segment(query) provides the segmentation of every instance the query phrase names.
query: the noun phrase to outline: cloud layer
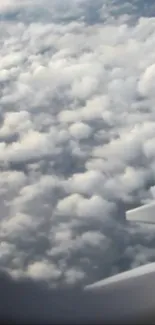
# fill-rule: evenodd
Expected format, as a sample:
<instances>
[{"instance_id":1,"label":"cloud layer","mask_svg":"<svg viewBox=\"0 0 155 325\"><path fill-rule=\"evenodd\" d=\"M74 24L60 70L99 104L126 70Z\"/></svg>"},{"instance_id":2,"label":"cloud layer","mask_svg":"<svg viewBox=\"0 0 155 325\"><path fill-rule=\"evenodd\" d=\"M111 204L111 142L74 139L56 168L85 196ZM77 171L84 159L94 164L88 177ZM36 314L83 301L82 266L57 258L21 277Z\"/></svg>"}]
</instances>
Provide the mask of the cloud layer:
<instances>
[{"instance_id":1,"label":"cloud layer","mask_svg":"<svg viewBox=\"0 0 155 325\"><path fill-rule=\"evenodd\" d=\"M151 201L154 196L155 176L155 120L154 105L155 59L154 55L155 31L155 18L150 15L151 10L141 2L132 1L130 5L121 1L98 1L96 5L91 1L78 0L52 1L11 0L0 3L0 19L1 23L0 36L1 47L0 54L0 203L1 210L0 227L0 267L15 277L29 277L36 280L46 280L51 286L78 285L87 284L105 277L111 274L155 260L154 246L155 240L154 229L124 224L124 214L126 209ZM141 3L142 9L141 18L138 9Z\"/></svg>"}]
</instances>

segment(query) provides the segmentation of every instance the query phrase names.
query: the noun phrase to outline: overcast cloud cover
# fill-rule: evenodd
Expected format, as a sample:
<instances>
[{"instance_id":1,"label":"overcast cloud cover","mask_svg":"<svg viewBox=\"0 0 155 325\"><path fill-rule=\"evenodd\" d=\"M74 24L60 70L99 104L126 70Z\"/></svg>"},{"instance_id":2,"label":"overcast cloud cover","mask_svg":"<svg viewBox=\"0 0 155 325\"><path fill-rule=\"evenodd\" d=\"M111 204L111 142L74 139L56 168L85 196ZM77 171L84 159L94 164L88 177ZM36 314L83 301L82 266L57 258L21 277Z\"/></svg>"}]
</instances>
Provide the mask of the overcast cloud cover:
<instances>
[{"instance_id":1,"label":"overcast cloud cover","mask_svg":"<svg viewBox=\"0 0 155 325\"><path fill-rule=\"evenodd\" d=\"M15 278L27 278L47 282L50 287L83 286L111 275L155 260L155 229L125 223L125 210L151 201L155 195L155 52L155 29L154 6L152 1L135 0L130 2L111 0L1 0L0 5L0 225L0 268Z\"/></svg>"}]
</instances>

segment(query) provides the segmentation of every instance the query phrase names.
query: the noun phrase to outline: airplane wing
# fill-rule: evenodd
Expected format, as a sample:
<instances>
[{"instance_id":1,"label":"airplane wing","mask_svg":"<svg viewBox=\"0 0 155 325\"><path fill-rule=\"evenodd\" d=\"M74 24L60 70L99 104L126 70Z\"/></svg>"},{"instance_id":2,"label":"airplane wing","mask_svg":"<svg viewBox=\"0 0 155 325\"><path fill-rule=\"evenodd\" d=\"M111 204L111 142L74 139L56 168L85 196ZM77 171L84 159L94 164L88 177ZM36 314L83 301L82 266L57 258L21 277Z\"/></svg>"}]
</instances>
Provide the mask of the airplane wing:
<instances>
[{"instance_id":1,"label":"airplane wing","mask_svg":"<svg viewBox=\"0 0 155 325\"><path fill-rule=\"evenodd\" d=\"M94 301L98 308L95 308L97 316L97 321L102 322L102 324L108 323L109 324L121 324L125 323L136 324L145 324L151 321L155 324L155 263L151 263L114 276L108 278L104 280L85 287L86 292L92 295L94 294Z\"/></svg>"},{"instance_id":2,"label":"airplane wing","mask_svg":"<svg viewBox=\"0 0 155 325\"><path fill-rule=\"evenodd\" d=\"M126 212L126 220L130 221L139 222L155 224L155 202L152 202L154 203L149 204L133 209Z\"/></svg>"},{"instance_id":3,"label":"airplane wing","mask_svg":"<svg viewBox=\"0 0 155 325\"><path fill-rule=\"evenodd\" d=\"M97 309L97 314L100 322L114 324L122 323L145 324L149 322L155 324L155 263L151 263L116 275L85 287L85 291L91 294L94 294L94 300L96 301ZM126 220L131 221L155 224L155 203L151 203L126 212Z\"/></svg>"}]
</instances>

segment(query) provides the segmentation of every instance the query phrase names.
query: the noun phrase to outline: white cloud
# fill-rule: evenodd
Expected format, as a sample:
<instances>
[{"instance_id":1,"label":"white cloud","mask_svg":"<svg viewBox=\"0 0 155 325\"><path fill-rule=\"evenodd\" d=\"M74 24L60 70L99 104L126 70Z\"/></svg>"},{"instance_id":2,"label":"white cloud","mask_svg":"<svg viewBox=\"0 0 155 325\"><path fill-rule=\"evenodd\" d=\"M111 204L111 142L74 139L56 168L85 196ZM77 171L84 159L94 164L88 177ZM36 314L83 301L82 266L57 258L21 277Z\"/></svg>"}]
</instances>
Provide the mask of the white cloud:
<instances>
[{"instance_id":1,"label":"white cloud","mask_svg":"<svg viewBox=\"0 0 155 325\"><path fill-rule=\"evenodd\" d=\"M78 215L81 217L92 217L96 219L96 222L98 218L104 221L104 218L108 219L107 218L107 217L111 211L109 210L112 210L112 205L100 197L98 196L93 196L89 199L84 199L83 201L79 202L78 211Z\"/></svg>"},{"instance_id":2,"label":"white cloud","mask_svg":"<svg viewBox=\"0 0 155 325\"><path fill-rule=\"evenodd\" d=\"M91 133L91 129L87 124L80 122L78 123L72 124L69 129L69 131L71 135L72 136L79 140L84 139L85 139L89 138Z\"/></svg>"},{"instance_id":3,"label":"white cloud","mask_svg":"<svg viewBox=\"0 0 155 325\"><path fill-rule=\"evenodd\" d=\"M48 262L49 261L42 260L44 261L35 262L32 264L28 266L27 274L34 279L38 280L42 280L46 279L47 280L52 279L56 279L60 277L61 276L61 272L53 264Z\"/></svg>"},{"instance_id":4,"label":"white cloud","mask_svg":"<svg viewBox=\"0 0 155 325\"><path fill-rule=\"evenodd\" d=\"M72 285L76 283L80 280L81 281L82 279L83 281L85 276L84 274L81 270L75 269L71 269L67 271L65 275L65 282L70 285Z\"/></svg>"},{"instance_id":5,"label":"white cloud","mask_svg":"<svg viewBox=\"0 0 155 325\"><path fill-rule=\"evenodd\" d=\"M147 16L138 18L136 3L131 5L104 1L95 2L82 0L50 1L21 1L11 0L0 4L0 13L2 21L0 36L0 164L1 171L0 186L0 238L3 244L0 248L0 259L2 268L17 276L25 275L37 279L45 279L54 284L71 284L88 282L99 277L106 276L116 270L122 270L121 258L128 268L155 258L152 252L147 253L154 239L148 239L148 228L143 234L141 228L135 226L134 231L121 224L123 209L149 201L152 197L152 193L155 181L155 166L154 143L155 138L154 107L154 55L153 51L155 18ZM143 241L140 251L144 250L144 255L140 252L135 253L137 241ZM128 247L132 247L132 253L128 254Z\"/></svg>"},{"instance_id":6,"label":"white cloud","mask_svg":"<svg viewBox=\"0 0 155 325\"><path fill-rule=\"evenodd\" d=\"M90 170L83 173L79 173L75 174L67 180L64 184L66 191L83 194L89 195L97 193L103 193L104 189L104 183L105 179L104 175L100 172L96 170Z\"/></svg>"},{"instance_id":7,"label":"white cloud","mask_svg":"<svg viewBox=\"0 0 155 325\"><path fill-rule=\"evenodd\" d=\"M25 111L20 111L22 112L10 112L5 114L3 125L1 128L0 132L0 136L6 137L12 135L16 132L20 132L20 134L25 131L25 132L29 131L30 128L32 128L31 116L30 116L29 112Z\"/></svg>"},{"instance_id":8,"label":"white cloud","mask_svg":"<svg viewBox=\"0 0 155 325\"><path fill-rule=\"evenodd\" d=\"M155 66L153 63L151 66L147 67L140 79L138 87L139 89L139 91L142 96L150 96L152 95L153 97L153 86L155 78Z\"/></svg>"}]
</instances>

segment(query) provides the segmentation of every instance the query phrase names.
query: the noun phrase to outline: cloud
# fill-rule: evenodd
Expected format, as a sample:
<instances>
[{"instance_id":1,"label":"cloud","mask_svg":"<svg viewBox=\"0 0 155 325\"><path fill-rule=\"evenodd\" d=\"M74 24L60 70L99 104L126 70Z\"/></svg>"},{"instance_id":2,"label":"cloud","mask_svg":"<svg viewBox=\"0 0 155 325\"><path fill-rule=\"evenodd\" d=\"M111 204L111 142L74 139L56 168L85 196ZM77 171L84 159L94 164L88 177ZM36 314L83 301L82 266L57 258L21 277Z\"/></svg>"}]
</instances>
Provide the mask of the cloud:
<instances>
[{"instance_id":1,"label":"cloud","mask_svg":"<svg viewBox=\"0 0 155 325\"><path fill-rule=\"evenodd\" d=\"M0 34L1 49L0 54L0 166L1 170L0 185L0 260L1 268L16 278L26 277L30 279L47 282L49 286L58 287L82 286L123 270L155 260L153 250L155 237L151 229L125 223L125 210L148 202L152 200L155 183L154 173L155 169L154 141L155 135L154 108L154 62L153 45L155 41L154 25L155 18L142 8L141 17L138 9L139 2L124 3L100 1L96 3L89 1L59 1L19 1L13 0L0 5L0 16L2 23Z\"/></svg>"},{"instance_id":2,"label":"cloud","mask_svg":"<svg viewBox=\"0 0 155 325\"><path fill-rule=\"evenodd\" d=\"M78 123L72 124L69 129L69 131L71 135L72 136L77 139L81 140L82 139L89 138L91 133L91 128L86 124L80 122Z\"/></svg>"}]
</instances>

